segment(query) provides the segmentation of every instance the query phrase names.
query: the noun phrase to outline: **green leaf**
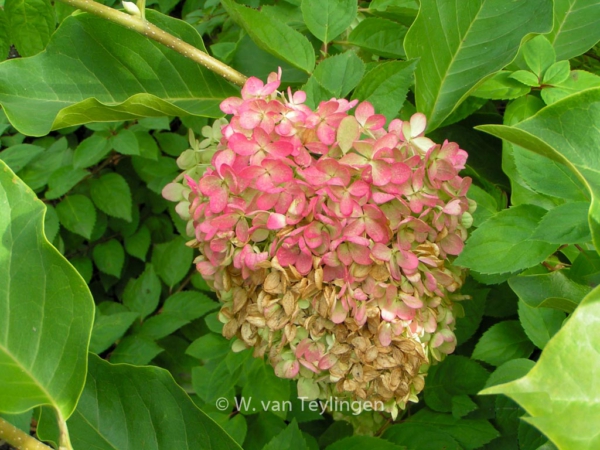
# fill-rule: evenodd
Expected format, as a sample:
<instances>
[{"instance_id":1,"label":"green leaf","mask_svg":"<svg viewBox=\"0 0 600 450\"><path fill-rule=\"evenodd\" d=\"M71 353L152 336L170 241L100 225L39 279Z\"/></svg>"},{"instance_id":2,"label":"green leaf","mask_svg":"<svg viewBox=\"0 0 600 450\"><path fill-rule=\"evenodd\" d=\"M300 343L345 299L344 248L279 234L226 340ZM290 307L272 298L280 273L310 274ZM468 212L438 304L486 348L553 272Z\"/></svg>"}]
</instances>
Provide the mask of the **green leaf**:
<instances>
[{"instance_id":1,"label":"green leaf","mask_svg":"<svg viewBox=\"0 0 600 450\"><path fill-rule=\"evenodd\" d=\"M96 164L106 157L106 155L111 151L110 142L106 134L98 132L80 142L75 151L73 158L73 166L78 169L87 168Z\"/></svg>"},{"instance_id":2,"label":"green leaf","mask_svg":"<svg viewBox=\"0 0 600 450\"><path fill-rule=\"evenodd\" d=\"M119 278L124 265L125 255L124 249L119 241L115 239L108 240L110 241L100 243L94 246L92 254L94 262L100 271Z\"/></svg>"},{"instance_id":3,"label":"green leaf","mask_svg":"<svg viewBox=\"0 0 600 450\"><path fill-rule=\"evenodd\" d=\"M521 450L538 450L539 447L544 445L547 441L547 437L541 434L537 429L533 427L529 424L525 422L519 422L518 432L519 446Z\"/></svg>"},{"instance_id":4,"label":"green leaf","mask_svg":"<svg viewBox=\"0 0 600 450\"><path fill-rule=\"evenodd\" d=\"M123 129L112 139L112 148L119 153L126 155L140 155L139 143L136 136L134 132L128 129Z\"/></svg>"},{"instance_id":5,"label":"green leaf","mask_svg":"<svg viewBox=\"0 0 600 450\"><path fill-rule=\"evenodd\" d=\"M262 450L310 450L301 432L295 419L287 426L288 427L272 439Z\"/></svg>"},{"instance_id":6,"label":"green leaf","mask_svg":"<svg viewBox=\"0 0 600 450\"><path fill-rule=\"evenodd\" d=\"M563 271L555 271L546 274L534 275L522 275L509 279L509 285L519 297L522 300L530 306L537 307L551 299L561 300L563 305L567 306L566 312L572 312L586 295L591 291L590 287L581 285L569 279Z\"/></svg>"},{"instance_id":7,"label":"green leaf","mask_svg":"<svg viewBox=\"0 0 600 450\"><path fill-rule=\"evenodd\" d=\"M428 425L435 429L451 435L457 442L467 450L480 448L500 435L487 420L477 419L460 419L456 418L451 415L434 412L424 407L406 421L409 423L416 423Z\"/></svg>"},{"instance_id":8,"label":"green leaf","mask_svg":"<svg viewBox=\"0 0 600 450\"><path fill-rule=\"evenodd\" d=\"M541 241L532 239L533 233L546 211L534 205L520 205L502 211L485 222L476 230L470 236L463 252L456 260L456 264L469 268L484 274L497 274L509 272L513 272L533 266L544 260L556 250L556 245Z\"/></svg>"},{"instance_id":9,"label":"green leaf","mask_svg":"<svg viewBox=\"0 0 600 450\"><path fill-rule=\"evenodd\" d=\"M213 403L220 398L231 398L234 393L233 388L239 377L239 371L232 372L228 369L226 359L219 361L214 361L210 366L206 365L198 367L194 367L192 371L192 384L197 395L206 403ZM254 412L258 409L254 407ZM229 407L233 406L232 402Z\"/></svg>"},{"instance_id":10,"label":"green leaf","mask_svg":"<svg viewBox=\"0 0 600 450\"><path fill-rule=\"evenodd\" d=\"M10 46L9 29L8 21L4 8L0 13L0 62L5 60L9 55Z\"/></svg>"},{"instance_id":11,"label":"green leaf","mask_svg":"<svg viewBox=\"0 0 600 450\"><path fill-rule=\"evenodd\" d=\"M265 14L234 2L233 0L222 0L221 2L233 20L244 29L258 47L310 74L315 66L315 52L307 38L287 25Z\"/></svg>"},{"instance_id":12,"label":"green leaf","mask_svg":"<svg viewBox=\"0 0 600 450\"><path fill-rule=\"evenodd\" d=\"M474 200L477 205L477 209L472 213L473 219L473 225L478 228L484 222L495 215L498 211L498 205L496 200L494 197L484 190L473 184L469 189L468 194L468 198Z\"/></svg>"},{"instance_id":13,"label":"green leaf","mask_svg":"<svg viewBox=\"0 0 600 450\"><path fill-rule=\"evenodd\" d=\"M508 78L514 79L518 81L527 86L536 87L540 85L540 80L535 74L528 70L519 70L512 73Z\"/></svg>"},{"instance_id":14,"label":"green leaf","mask_svg":"<svg viewBox=\"0 0 600 450\"><path fill-rule=\"evenodd\" d=\"M570 74L570 65L569 61L558 61L548 68L549 69L545 72L542 80L542 84L547 85L558 85L564 82L569 78Z\"/></svg>"},{"instance_id":15,"label":"green leaf","mask_svg":"<svg viewBox=\"0 0 600 450\"><path fill-rule=\"evenodd\" d=\"M88 171L81 169L75 169L71 166L63 166L51 175L48 181L48 189L45 194L46 199L56 199L68 193L72 188L89 175Z\"/></svg>"},{"instance_id":16,"label":"green leaf","mask_svg":"<svg viewBox=\"0 0 600 450\"><path fill-rule=\"evenodd\" d=\"M113 172L105 174L98 178L92 179L90 183L90 195L95 205L102 211L110 216L120 218L130 222L132 219L132 198L129 186L124 178L120 175Z\"/></svg>"},{"instance_id":17,"label":"green leaf","mask_svg":"<svg viewBox=\"0 0 600 450\"><path fill-rule=\"evenodd\" d=\"M568 97L545 108L531 118L511 127L496 125L483 126L478 128L554 160L565 165L585 183L592 197L592 201L589 213L589 220L593 241L597 251L600 250L600 161L595 152L589 152L590 148L600 148L600 134L589 132L600 124L600 88L593 88Z\"/></svg>"},{"instance_id":18,"label":"green leaf","mask_svg":"<svg viewBox=\"0 0 600 450\"><path fill-rule=\"evenodd\" d=\"M374 450L406 450L408 447L397 445L394 443L378 438L369 436L351 436L340 440L328 446L325 450L363 450L367 448ZM447 449L451 450L451 448Z\"/></svg>"},{"instance_id":19,"label":"green leaf","mask_svg":"<svg viewBox=\"0 0 600 450\"><path fill-rule=\"evenodd\" d=\"M147 260L146 259L146 255L150 246L151 242L151 235L149 229L144 225L142 225L137 232L129 236L125 236L124 241L125 250L131 255L143 261Z\"/></svg>"},{"instance_id":20,"label":"green leaf","mask_svg":"<svg viewBox=\"0 0 600 450\"><path fill-rule=\"evenodd\" d=\"M115 350L111 353L110 358L111 362L116 363L124 363L138 365L146 365L159 354L164 351L153 339L140 335L130 335L122 339L118 344Z\"/></svg>"},{"instance_id":21,"label":"green leaf","mask_svg":"<svg viewBox=\"0 0 600 450\"><path fill-rule=\"evenodd\" d=\"M579 255L575 259L570 269L569 277L576 282L585 285L586 285L589 290L589 286L593 287L599 284L600 274L600 256L595 250L586 250L582 251L579 251Z\"/></svg>"},{"instance_id":22,"label":"green leaf","mask_svg":"<svg viewBox=\"0 0 600 450\"><path fill-rule=\"evenodd\" d=\"M136 279L130 279L123 293L123 304L131 310L139 313L142 320L157 309L161 292L161 285L160 280L156 274L152 264L147 264L143 273Z\"/></svg>"},{"instance_id":23,"label":"green leaf","mask_svg":"<svg viewBox=\"0 0 600 450\"><path fill-rule=\"evenodd\" d=\"M463 301L459 304L463 307L465 313L463 317L459 317L455 320L457 324L455 332L457 339L459 345L470 339L476 332L481 322L484 313L487 296L490 291L489 289L479 289L471 287L470 282L462 288L461 292L466 295L470 295L472 299Z\"/></svg>"},{"instance_id":24,"label":"green leaf","mask_svg":"<svg viewBox=\"0 0 600 450\"><path fill-rule=\"evenodd\" d=\"M10 39L15 46L21 56L31 56L43 51L50 39L50 37L54 31L56 22L54 10L49 0L6 0L4 7L9 28Z\"/></svg>"},{"instance_id":25,"label":"green leaf","mask_svg":"<svg viewBox=\"0 0 600 450\"><path fill-rule=\"evenodd\" d=\"M311 33L324 43L328 43L349 27L356 17L357 11L357 2L353 0L302 0L301 8L304 21L307 27Z\"/></svg>"},{"instance_id":26,"label":"green leaf","mask_svg":"<svg viewBox=\"0 0 600 450\"><path fill-rule=\"evenodd\" d=\"M286 428L285 422L270 412L259 412L258 414L248 417L248 433L244 445L244 450L262 450L263 446L267 444L273 437Z\"/></svg>"},{"instance_id":27,"label":"green leaf","mask_svg":"<svg viewBox=\"0 0 600 450\"><path fill-rule=\"evenodd\" d=\"M516 401L532 416L523 419L537 428L548 437L560 448L567 448L571 450L594 450L600 445L600 439L595 428L588 425L600 422L600 378L593 375L599 371L597 343L600 338L600 287L593 291L585 298L566 324L547 344L536 365L525 377L507 384L492 387L484 390L481 394L504 394Z\"/></svg>"},{"instance_id":28,"label":"green leaf","mask_svg":"<svg viewBox=\"0 0 600 450\"><path fill-rule=\"evenodd\" d=\"M452 412L452 400L454 396L465 395L474 395L483 387L488 376L488 372L477 362L463 356L450 355L441 363L431 367L427 377L427 389L425 389L425 402L431 409L442 412Z\"/></svg>"},{"instance_id":29,"label":"green leaf","mask_svg":"<svg viewBox=\"0 0 600 450\"><path fill-rule=\"evenodd\" d=\"M33 190L38 190L45 186L51 174L62 166L71 164L74 152L67 147L67 139L64 137L58 140L21 170L19 174L22 180Z\"/></svg>"},{"instance_id":30,"label":"green leaf","mask_svg":"<svg viewBox=\"0 0 600 450\"><path fill-rule=\"evenodd\" d=\"M554 25L552 31L548 36L555 49L558 60L567 60L584 53L595 45L600 39L600 30L597 24L597 19L600 13L600 4L595 0L554 0Z\"/></svg>"},{"instance_id":31,"label":"green leaf","mask_svg":"<svg viewBox=\"0 0 600 450\"><path fill-rule=\"evenodd\" d=\"M348 38L348 42L371 52L377 55L390 58L405 58L406 56L403 45L403 41L408 29L400 24L386 19L378 18L367 18L359 23L357 27L353 29Z\"/></svg>"},{"instance_id":32,"label":"green leaf","mask_svg":"<svg viewBox=\"0 0 600 450\"><path fill-rule=\"evenodd\" d=\"M223 99L236 94L236 90L224 80L201 65L138 33L104 19L87 14L80 14L67 17L53 36L45 52L30 58L8 60L0 66L0 101L11 123L23 134L41 136L52 130L89 122L135 119L143 117L194 115L217 117L222 115L218 106ZM202 50L204 46L201 37L191 25L149 10L145 17L161 28Z\"/></svg>"},{"instance_id":33,"label":"green leaf","mask_svg":"<svg viewBox=\"0 0 600 450\"><path fill-rule=\"evenodd\" d=\"M558 85L542 89L541 94L544 101L549 105L558 101L568 96L586 89L596 87L600 87L600 76L581 70L575 70L570 72L569 77L564 81Z\"/></svg>"},{"instance_id":34,"label":"green leaf","mask_svg":"<svg viewBox=\"0 0 600 450\"><path fill-rule=\"evenodd\" d=\"M374 107L377 113L385 115L388 121L394 119L404 103L408 89L413 83L413 73L417 65L417 61L391 61L379 64L365 75L355 90L352 97L361 101L369 101Z\"/></svg>"},{"instance_id":35,"label":"green leaf","mask_svg":"<svg viewBox=\"0 0 600 450\"><path fill-rule=\"evenodd\" d=\"M540 155L514 145L510 144L513 148L513 156L515 165L518 172L525 184L535 191L547 195L573 201L587 201L589 205L589 195L585 186L577 176L564 165Z\"/></svg>"},{"instance_id":36,"label":"green leaf","mask_svg":"<svg viewBox=\"0 0 600 450\"><path fill-rule=\"evenodd\" d=\"M556 244L581 244L591 241L591 235L587 218L589 207L589 202L572 202L557 206L548 212L542 219L532 237L534 239Z\"/></svg>"},{"instance_id":37,"label":"green leaf","mask_svg":"<svg viewBox=\"0 0 600 450\"><path fill-rule=\"evenodd\" d=\"M67 197L56 206L56 210L60 223L68 230L84 237L90 239L96 220L96 210L91 200L87 197L83 195L72 195Z\"/></svg>"},{"instance_id":38,"label":"green leaf","mask_svg":"<svg viewBox=\"0 0 600 450\"><path fill-rule=\"evenodd\" d=\"M518 321L503 321L492 326L484 333L478 342L473 352L472 358L480 360L492 365L498 366L512 359L521 358L527 358L533 351L533 345L527 337Z\"/></svg>"},{"instance_id":39,"label":"green leaf","mask_svg":"<svg viewBox=\"0 0 600 450\"><path fill-rule=\"evenodd\" d=\"M184 151L189 148L189 144L187 138L175 133L165 132L161 132L163 133L158 133L154 136L160 145L163 152L169 155L177 157Z\"/></svg>"},{"instance_id":40,"label":"green leaf","mask_svg":"<svg viewBox=\"0 0 600 450\"><path fill-rule=\"evenodd\" d=\"M556 61L556 57L554 49L551 44L545 36L540 35L535 37L524 44L521 50L523 57L528 67L536 76L536 78L541 78L552 64Z\"/></svg>"},{"instance_id":41,"label":"green leaf","mask_svg":"<svg viewBox=\"0 0 600 450\"><path fill-rule=\"evenodd\" d=\"M479 405L472 401L470 397L466 394L463 394L452 397L452 416L458 419L463 417L477 409L478 409Z\"/></svg>"},{"instance_id":42,"label":"green leaf","mask_svg":"<svg viewBox=\"0 0 600 450\"><path fill-rule=\"evenodd\" d=\"M440 449L453 450L459 450L462 448L456 440L451 435L439 430L436 427L426 424L406 422L400 424L394 425L387 429L383 435L384 439L388 440L396 444L403 445L408 450L436 450ZM365 448L366 446L360 447Z\"/></svg>"},{"instance_id":43,"label":"green leaf","mask_svg":"<svg viewBox=\"0 0 600 450\"><path fill-rule=\"evenodd\" d=\"M258 47L249 35L244 35L236 45L231 64L235 69L249 76L254 76L266 81L269 74L278 67L282 67L282 80L286 83L305 83L308 77L306 72L297 68L285 61Z\"/></svg>"},{"instance_id":44,"label":"green leaf","mask_svg":"<svg viewBox=\"0 0 600 450\"><path fill-rule=\"evenodd\" d=\"M282 379L276 376L272 367L266 364L264 360L257 358L252 363L247 375L247 380L242 389L242 396L245 398L252 398L254 402L264 402L265 405L278 404L283 405L285 401L288 401L290 397L290 381L286 379ZM271 411L276 415L285 419L287 412L281 408L281 411ZM265 408L270 410L274 408Z\"/></svg>"},{"instance_id":45,"label":"green leaf","mask_svg":"<svg viewBox=\"0 0 600 450\"><path fill-rule=\"evenodd\" d=\"M239 446L211 419L199 410L166 370L155 367L133 367L129 365L114 365L102 360L94 355L90 355L90 368L87 383L76 412L68 422L73 448L92 448L104 450L143 448L151 450L174 448L194 448L226 450L240 450Z\"/></svg>"},{"instance_id":46,"label":"green leaf","mask_svg":"<svg viewBox=\"0 0 600 450\"><path fill-rule=\"evenodd\" d=\"M399 22L406 26L410 26L413 22L419 10L419 4L418 0L372 0L369 4L369 9L373 14Z\"/></svg>"},{"instance_id":47,"label":"green leaf","mask_svg":"<svg viewBox=\"0 0 600 450\"><path fill-rule=\"evenodd\" d=\"M99 354L105 351L114 343L123 336L139 315L137 312L121 312L108 315L97 314L95 318L90 345L90 351L94 353Z\"/></svg>"},{"instance_id":48,"label":"green leaf","mask_svg":"<svg viewBox=\"0 0 600 450\"><path fill-rule=\"evenodd\" d=\"M230 352L230 342L226 339L219 335L214 333L209 333L195 340L187 349L186 353L198 359L203 360L220 359L225 357Z\"/></svg>"},{"instance_id":49,"label":"green leaf","mask_svg":"<svg viewBox=\"0 0 600 450\"><path fill-rule=\"evenodd\" d=\"M56 236L59 230L60 226L59 219L55 209L53 206L48 204L46 205L47 211L44 220L45 234L49 242L52 242Z\"/></svg>"},{"instance_id":50,"label":"green leaf","mask_svg":"<svg viewBox=\"0 0 600 450\"><path fill-rule=\"evenodd\" d=\"M40 405L50 405L56 409L61 420L66 420L75 408L85 381L87 366L86 358L93 319L93 299L85 283L76 271L45 238L43 220L45 208L35 195L4 163L0 162L0 233L2 239L0 246L0 330L0 396L0 412L12 414L20 413Z\"/></svg>"},{"instance_id":51,"label":"green leaf","mask_svg":"<svg viewBox=\"0 0 600 450\"><path fill-rule=\"evenodd\" d=\"M525 376L534 366L535 362L529 359L520 358L508 361L496 368L496 369L490 376L485 384L485 388L509 382Z\"/></svg>"},{"instance_id":52,"label":"green leaf","mask_svg":"<svg viewBox=\"0 0 600 450\"><path fill-rule=\"evenodd\" d=\"M417 110L423 112L429 120L428 127L431 131L438 127L443 121L468 95L470 90L481 80L506 66L516 56L522 39L530 33L542 33L550 31L552 19L552 0L535 0L524 2L507 2L503 0L469 0L457 2L450 2L439 0L422 0L419 14L406 36L404 47L409 58L421 58L416 71L415 93Z\"/></svg>"},{"instance_id":53,"label":"green leaf","mask_svg":"<svg viewBox=\"0 0 600 450\"><path fill-rule=\"evenodd\" d=\"M0 158L14 173L18 172L26 166L30 162L45 151L43 147L30 144L17 144L2 150L0 153Z\"/></svg>"},{"instance_id":54,"label":"green leaf","mask_svg":"<svg viewBox=\"0 0 600 450\"><path fill-rule=\"evenodd\" d=\"M193 250L185 245L186 240L182 237L177 237L167 243L155 245L152 257L152 261L157 273L164 282L170 287L172 287L183 279L187 274L192 266Z\"/></svg>"},{"instance_id":55,"label":"green leaf","mask_svg":"<svg viewBox=\"0 0 600 450\"><path fill-rule=\"evenodd\" d=\"M361 79L365 70L365 66L361 59L351 50L341 54L329 57L321 62L316 68L313 74L313 78L325 89L337 98L343 98L349 94L354 89Z\"/></svg>"},{"instance_id":56,"label":"green leaf","mask_svg":"<svg viewBox=\"0 0 600 450\"><path fill-rule=\"evenodd\" d=\"M138 332L154 339L159 339L168 335L195 319L204 316L209 312L219 308L219 304L203 294L195 291L186 291L176 293L169 297L161 309L160 313L147 319Z\"/></svg>"},{"instance_id":57,"label":"green leaf","mask_svg":"<svg viewBox=\"0 0 600 450\"><path fill-rule=\"evenodd\" d=\"M522 326L527 336L538 348L543 349L547 343L560 329L566 317L564 312L549 308L539 307L533 307L521 300L519 303L519 318Z\"/></svg>"},{"instance_id":58,"label":"green leaf","mask_svg":"<svg viewBox=\"0 0 600 450\"><path fill-rule=\"evenodd\" d=\"M475 90L470 94L473 96L488 99L504 99L508 100L517 98L527 94L530 92L530 87L524 85L511 77L512 72L506 71L499 71L490 78L486 79L483 83L479 84Z\"/></svg>"}]
</instances>

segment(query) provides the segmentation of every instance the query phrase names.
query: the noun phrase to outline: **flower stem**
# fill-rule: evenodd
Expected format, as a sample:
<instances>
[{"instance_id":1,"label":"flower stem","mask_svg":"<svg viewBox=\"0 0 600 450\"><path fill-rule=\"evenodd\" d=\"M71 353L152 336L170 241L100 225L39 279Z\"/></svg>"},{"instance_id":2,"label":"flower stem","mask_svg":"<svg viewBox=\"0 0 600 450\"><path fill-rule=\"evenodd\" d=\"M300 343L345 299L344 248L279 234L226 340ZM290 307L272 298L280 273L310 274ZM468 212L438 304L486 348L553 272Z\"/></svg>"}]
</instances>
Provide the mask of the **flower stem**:
<instances>
[{"instance_id":1,"label":"flower stem","mask_svg":"<svg viewBox=\"0 0 600 450\"><path fill-rule=\"evenodd\" d=\"M0 441L3 440L12 446L20 450L51 450L51 447L47 446L33 437L19 429L7 421L0 417Z\"/></svg>"},{"instance_id":2,"label":"flower stem","mask_svg":"<svg viewBox=\"0 0 600 450\"><path fill-rule=\"evenodd\" d=\"M131 29L176 51L188 58L202 65L208 69L222 76L229 81L240 86L244 84L246 80L245 76L234 69L193 46L181 40L157 27L148 21L138 17L132 16L101 4L92 0L59 0L65 3Z\"/></svg>"}]
</instances>

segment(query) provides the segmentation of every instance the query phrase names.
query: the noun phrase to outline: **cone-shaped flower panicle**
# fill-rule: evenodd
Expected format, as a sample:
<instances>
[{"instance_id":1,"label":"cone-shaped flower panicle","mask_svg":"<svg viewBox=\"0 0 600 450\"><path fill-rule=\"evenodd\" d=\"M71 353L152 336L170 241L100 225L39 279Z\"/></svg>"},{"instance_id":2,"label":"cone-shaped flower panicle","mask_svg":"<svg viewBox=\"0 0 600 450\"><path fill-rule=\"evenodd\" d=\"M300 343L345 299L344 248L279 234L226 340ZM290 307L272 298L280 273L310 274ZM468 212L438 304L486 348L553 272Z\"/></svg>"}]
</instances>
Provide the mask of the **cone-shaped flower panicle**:
<instances>
[{"instance_id":1,"label":"cone-shaped flower panicle","mask_svg":"<svg viewBox=\"0 0 600 450\"><path fill-rule=\"evenodd\" d=\"M167 200L178 201L177 211L188 224L187 230L193 238L189 245L198 249L197 269L216 291L223 304L220 315L225 337L237 340L236 347L252 347L257 358L266 355L279 377L299 380L299 390L315 396L342 396L365 401L383 401L390 412L397 411L422 390L427 367L455 349L454 327L458 292L465 273L451 262L461 252L471 221L466 193L472 180L459 176L468 154L452 141L438 145L425 136L426 117L418 112L407 121L393 119L386 130L386 120L370 103L331 98L313 110L303 104L307 96L302 92L279 92L280 73L271 74L266 83L251 77L242 90L242 98L227 98L220 107L232 116L229 122L221 120L202 131L206 139L183 154L178 163L185 173L162 191Z\"/></svg>"}]
</instances>

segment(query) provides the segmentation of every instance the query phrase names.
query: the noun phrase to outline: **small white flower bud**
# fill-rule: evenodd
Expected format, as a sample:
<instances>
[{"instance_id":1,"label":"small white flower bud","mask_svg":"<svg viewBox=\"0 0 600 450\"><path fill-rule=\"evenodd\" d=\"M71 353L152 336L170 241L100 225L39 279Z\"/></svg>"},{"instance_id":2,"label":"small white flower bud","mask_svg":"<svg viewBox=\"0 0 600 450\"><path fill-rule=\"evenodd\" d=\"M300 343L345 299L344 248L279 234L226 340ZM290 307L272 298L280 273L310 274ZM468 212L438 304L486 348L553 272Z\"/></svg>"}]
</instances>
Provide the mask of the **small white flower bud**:
<instances>
[{"instance_id":1,"label":"small white flower bud","mask_svg":"<svg viewBox=\"0 0 600 450\"><path fill-rule=\"evenodd\" d=\"M135 3L127 1L122 1L122 4L126 12L134 16L142 17L141 16L141 12L137 5Z\"/></svg>"}]
</instances>

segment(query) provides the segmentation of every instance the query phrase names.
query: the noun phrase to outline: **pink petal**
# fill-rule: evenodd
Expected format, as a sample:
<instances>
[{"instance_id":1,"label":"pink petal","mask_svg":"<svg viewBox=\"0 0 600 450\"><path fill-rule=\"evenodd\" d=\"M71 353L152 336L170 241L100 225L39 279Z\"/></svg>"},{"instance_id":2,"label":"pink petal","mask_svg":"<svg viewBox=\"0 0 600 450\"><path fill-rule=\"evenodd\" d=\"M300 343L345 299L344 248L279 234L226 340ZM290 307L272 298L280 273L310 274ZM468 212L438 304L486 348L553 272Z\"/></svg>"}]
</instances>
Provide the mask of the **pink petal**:
<instances>
[{"instance_id":1,"label":"pink petal","mask_svg":"<svg viewBox=\"0 0 600 450\"><path fill-rule=\"evenodd\" d=\"M267 224L267 228L270 230L277 230L285 227L286 225L286 219L285 215L276 213L271 213L268 219Z\"/></svg>"},{"instance_id":2,"label":"pink petal","mask_svg":"<svg viewBox=\"0 0 600 450\"><path fill-rule=\"evenodd\" d=\"M396 254L396 263L401 267L406 270L410 271L414 270L418 267L419 261L417 257L412 252L401 249Z\"/></svg>"},{"instance_id":3,"label":"pink petal","mask_svg":"<svg viewBox=\"0 0 600 450\"><path fill-rule=\"evenodd\" d=\"M416 113L410 118L411 134L411 138L417 137L422 134L425 130L427 124L427 120L425 115L421 113Z\"/></svg>"},{"instance_id":4,"label":"pink petal","mask_svg":"<svg viewBox=\"0 0 600 450\"><path fill-rule=\"evenodd\" d=\"M289 156L293 152L294 148L290 142L281 141L277 141L268 145L266 149L272 155L282 158Z\"/></svg>"},{"instance_id":5,"label":"pink petal","mask_svg":"<svg viewBox=\"0 0 600 450\"><path fill-rule=\"evenodd\" d=\"M447 253L451 255L459 255L462 251L464 247L464 243L458 235L454 234L448 234L440 243L443 250Z\"/></svg>"},{"instance_id":6,"label":"pink petal","mask_svg":"<svg viewBox=\"0 0 600 450\"><path fill-rule=\"evenodd\" d=\"M229 114L236 114L239 107L243 102L242 98L236 97L231 97L226 99L221 102L220 107L220 108L224 113Z\"/></svg>"},{"instance_id":7,"label":"pink petal","mask_svg":"<svg viewBox=\"0 0 600 450\"><path fill-rule=\"evenodd\" d=\"M299 253L297 247L294 248L295 252L284 244L283 246L279 248L276 254L278 260L280 264L284 267L295 264Z\"/></svg>"},{"instance_id":8,"label":"pink petal","mask_svg":"<svg viewBox=\"0 0 600 450\"><path fill-rule=\"evenodd\" d=\"M229 147L235 152L240 155L246 156L255 154L259 148L256 142L252 139L248 140L244 134L238 133L234 133L230 138L228 142Z\"/></svg>"},{"instance_id":9,"label":"pink petal","mask_svg":"<svg viewBox=\"0 0 600 450\"><path fill-rule=\"evenodd\" d=\"M321 123L317 129L317 135L321 142L328 145L334 144L336 136L335 129L324 123Z\"/></svg>"},{"instance_id":10,"label":"pink petal","mask_svg":"<svg viewBox=\"0 0 600 450\"><path fill-rule=\"evenodd\" d=\"M385 125L386 121L386 120L385 116L377 114L378 115L373 115L369 117L364 125L367 129L375 131L376 130L380 129Z\"/></svg>"},{"instance_id":11,"label":"pink petal","mask_svg":"<svg viewBox=\"0 0 600 450\"><path fill-rule=\"evenodd\" d=\"M391 179L392 175L390 164L384 161L376 160L371 163L373 170L373 184L377 186L383 186L389 183Z\"/></svg>"},{"instance_id":12,"label":"pink petal","mask_svg":"<svg viewBox=\"0 0 600 450\"><path fill-rule=\"evenodd\" d=\"M350 266L353 261L352 254L349 248L348 244L341 244L337 249L337 255L340 261L346 266Z\"/></svg>"},{"instance_id":13,"label":"pink petal","mask_svg":"<svg viewBox=\"0 0 600 450\"><path fill-rule=\"evenodd\" d=\"M372 249L371 250L373 256L377 259L381 261L390 261L392 252L390 248L385 245L381 243L375 243Z\"/></svg>"},{"instance_id":14,"label":"pink petal","mask_svg":"<svg viewBox=\"0 0 600 450\"><path fill-rule=\"evenodd\" d=\"M322 370L329 370L338 360L338 359L335 355L331 354L327 355L326 355L320 359L318 364L318 368Z\"/></svg>"},{"instance_id":15,"label":"pink petal","mask_svg":"<svg viewBox=\"0 0 600 450\"><path fill-rule=\"evenodd\" d=\"M455 199L450 202L443 208L443 212L450 215L458 215L462 214L461 200L459 199Z\"/></svg>"},{"instance_id":16,"label":"pink petal","mask_svg":"<svg viewBox=\"0 0 600 450\"><path fill-rule=\"evenodd\" d=\"M367 119L375 113L374 108L371 103L365 101L360 103L357 107L355 111L355 116L358 121L363 125L366 123Z\"/></svg>"},{"instance_id":17,"label":"pink petal","mask_svg":"<svg viewBox=\"0 0 600 450\"><path fill-rule=\"evenodd\" d=\"M347 312L344 308L341 301L337 300L331 313L331 319L333 323L339 324L344 322L347 316Z\"/></svg>"},{"instance_id":18,"label":"pink petal","mask_svg":"<svg viewBox=\"0 0 600 450\"><path fill-rule=\"evenodd\" d=\"M364 246L351 243L349 246L352 258L356 263L363 265L369 265L373 262L370 257L370 252L369 248Z\"/></svg>"},{"instance_id":19,"label":"pink petal","mask_svg":"<svg viewBox=\"0 0 600 450\"><path fill-rule=\"evenodd\" d=\"M273 183L277 184L289 181L293 178L293 172L291 168L284 164L278 161L270 160L264 160L262 165L269 173L273 181Z\"/></svg>"},{"instance_id":20,"label":"pink petal","mask_svg":"<svg viewBox=\"0 0 600 450\"><path fill-rule=\"evenodd\" d=\"M391 181L395 184L402 184L406 182L412 175L412 171L406 164L402 163L393 163L392 168Z\"/></svg>"}]
</instances>

